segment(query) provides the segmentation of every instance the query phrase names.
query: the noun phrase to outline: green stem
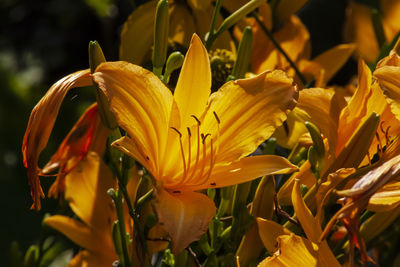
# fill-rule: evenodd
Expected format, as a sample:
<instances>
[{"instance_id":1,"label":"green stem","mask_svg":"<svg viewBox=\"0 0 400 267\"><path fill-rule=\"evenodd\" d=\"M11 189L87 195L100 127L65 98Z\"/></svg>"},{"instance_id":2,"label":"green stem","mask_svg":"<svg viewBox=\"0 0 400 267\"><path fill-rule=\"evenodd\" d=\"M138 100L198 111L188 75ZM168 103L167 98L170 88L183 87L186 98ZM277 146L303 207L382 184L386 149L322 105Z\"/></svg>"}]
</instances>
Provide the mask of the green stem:
<instances>
[{"instance_id":1,"label":"green stem","mask_svg":"<svg viewBox=\"0 0 400 267\"><path fill-rule=\"evenodd\" d=\"M253 12L252 15L260 26L264 32L278 50L285 58L289 63L290 65L295 71L297 75L300 79L305 86L307 84L307 80L305 78L301 73L295 64L290 58L280 45L276 40L273 35L263 23L255 12Z\"/></svg>"},{"instance_id":2,"label":"green stem","mask_svg":"<svg viewBox=\"0 0 400 267\"><path fill-rule=\"evenodd\" d=\"M113 199L116 207L117 215L117 216L119 223L121 241L121 245L123 253L123 265L124 267L128 267L131 265L130 262L127 244L126 236L125 221L123 208L122 197L120 189L114 190L115 189L111 189L107 192Z\"/></svg>"},{"instance_id":3,"label":"green stem","mask_svg":"<svg viewBox=\"0 0 400 267\"><path fill-rule=\"evenodd\" d=\"M207 50L209 50L214 42L223 32L231 27L236 23L242 18L254 10L263 3L266 1L264 0L251 0L224 20L216 32L211 32L210 30L205 46ZM216 14L213 15L216 16Z\"/></svg>"},{"instance_id":4,"label":"green stem","mask_svg":"<svg viewBox=\"0 0 400 267\"><path fill-rule=\"evenodd\" d=\"M222 0L217 0L214 11L210 26L210 31L209 29L208 35L206 38L206 46L207 50L209 50L211 46L213 41L209 41L211 38L212 40L215 33L215 27L217 18L221 8L222 2ZM210 46L209 48L207 44L210 42L211 42Z\"/></svg>"}]
</instances>

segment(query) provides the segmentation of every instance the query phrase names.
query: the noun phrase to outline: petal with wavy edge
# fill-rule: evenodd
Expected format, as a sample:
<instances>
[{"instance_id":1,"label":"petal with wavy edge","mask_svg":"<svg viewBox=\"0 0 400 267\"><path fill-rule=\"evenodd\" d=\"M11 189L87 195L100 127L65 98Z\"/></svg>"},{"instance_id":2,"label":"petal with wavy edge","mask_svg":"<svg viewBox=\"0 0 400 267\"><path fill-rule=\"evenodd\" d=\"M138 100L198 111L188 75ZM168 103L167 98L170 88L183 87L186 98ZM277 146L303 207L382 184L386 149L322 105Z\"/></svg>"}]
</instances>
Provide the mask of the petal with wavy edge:
<instances>
[{"instance_id":1,"label":"petal with wavy edge","mask_svg":"<svg viewBox=\"0 0 400 267\"><path fill-rule=\"evenodd\" d=\"M317 250L319 250L317 246L308 240L302 237L292 234L288 235L282 235L277 238L278 244L278 251L272 256L267 258L261 262L258 266L261 267L275 266L280 267L293 267L291 266L306 267L329 266L331 265L321 265L321 264Z\"/></svg>"},{"instance_id":2,"label":"petal with wavy edge","mask_svg":"<svg viewBox=\"0 0 400 267\"><path fill-rule=\"evenodd\" d=\"M282 157L273 155L263 155L261 156L255 156L243 158L226 165L216 165L212 171L210 177L201 184L196 185L186 184L182 186L182 190L189 190L191 191L209 188L223 187L243 183L265 175L281 174L285 174L297 171L298 170L297 166L293 165L286 159Z\"/></svg>"},{"instance_id":3,"label":"petal with wavy edge","mask_svg":"<svg viewBox=\"0 0 400 267\"><path fill-rule=\"evenodd\" d=\"M258 230L260 237L264 245L268 252L272 254L275 251L277 247L277 238L280 236L284 235L288 235L292 233L291 231L279 224L271 220L264 219L260 218L257 218L257 222Z\"/></svg>"},{"instance_id":4,"label":"petal with wavy edge","mask_svg":"<svg viewBox=\"0 0 400 267\"><path fill-rule=\"evenodd\" d=\"M134 141L141 153L149 158L150 161L154 161L155 170L152 174L159 177L160 167L160 161L163 155L166 147L170 116L173 98L171 93L167 87L152 73L138 66L125 62L119 62L109 62L101 64L93 75L94 80L105 93L109 100L110 108L116 117L119 125L123 128Z\"/></svg>"},{"instance_id":5,"label":"petal with wavy edge","mask_svg":"<svg viewBox=\"0 0 400 267\"><path fill-rule=\"evenodd\" d=\"M200 128L202 133L207 134L211 134L211 138L219 136L217 141L219 148L217 158L217 162L229 162L248 155L254 151L264 141L269 138L278 126L280 126L287 117L287 113L295 107L298 96L298 92L292 80L282 71L277 70L270 72L265 72L252 78L228 82L215 93L211 95L207 109Z\"/></svg>"},{"instance_id":6,"label":"petal with wavy edge","mask_svg":"<svg viewBox=\"0 0 400 267\"><path fill-rule=\"evenodd\" d=\"M30 207L40 211L40 198L43 198L44 196L37 173L37 164L40 153L46 146L53 127L62 102L68 91L73 88L78 87L88 86L92 84L89 70L82 70L69 75L63 78L54 84L52 86L45 95L34 108L31 113L24 137L22 149L24 165L27 169L29 182L31 189L31 194L34 204Z\"/></svg>"},{"instance_id":7,"label":"petal with wavy edge","mask_svg":"<svg viewBox=\"0 0 400 267\"><path fill-rule=\"evenodd\" d=\"M193 115L199 118L205 109L211 90L211 72L209 58L208 54L199 37L195 33L191 39L191 44L185 58L179 77L174 94L174 98L180 111L181 127L183 130L196 122L190 116Z\"/></svg>"},{"instance_id":8,"label":"petal with wavy edge","mask_svg":"<svg viewBox=\"0 0 400 267\"><path fill-rule=\"evenodd\" d=\"M205 195L195 192L168 192L160 188L157 192L156 200L153 203L159 221L162 226L170 236L172 245L171 249L174 254L177 254L187 247L192 242L200 239L201 235L207 231L210 220L214 216L216 209L214 203Z\"/></svg>"}]
</instances>

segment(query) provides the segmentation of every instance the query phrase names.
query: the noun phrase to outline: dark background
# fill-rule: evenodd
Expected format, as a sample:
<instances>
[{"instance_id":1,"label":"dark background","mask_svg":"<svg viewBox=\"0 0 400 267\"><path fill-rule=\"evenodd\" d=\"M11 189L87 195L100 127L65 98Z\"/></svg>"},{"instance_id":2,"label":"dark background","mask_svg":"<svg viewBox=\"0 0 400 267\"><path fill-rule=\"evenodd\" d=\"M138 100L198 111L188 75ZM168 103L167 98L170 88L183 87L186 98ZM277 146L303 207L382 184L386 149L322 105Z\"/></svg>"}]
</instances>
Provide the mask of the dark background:
<instances>
[{"instance_id":1,"label":"dark background","mask_svg":"<svg viewBox=\"0 0 400 267\"><path fill-rule=\"evenodd\" d=\"M14 240L18 241L23 252L41 237L41 219L45 213L54 211L56 201L43 201L43 210L39 212L28 210L32 202L25 170L22 163L21 146L30 111L52 84L69 73L88 67L87 45L90 40L99 40L108 61L118 59L119 34L123 23L132 10L132 6L129 0L34 0L0 0L0 176L0 253L0 259L5 259L10 243ZM341 42L341 31L343 23L346 1L312 0L300 13L301 18L310 31L314 56ZM63 104L48 146L42 156L42 163L49 158L82 111L94 98L90 90L71 90ZM334 80L342 83L354 73L354 63L349 63ZM41 178L45 193L54 178Z\"/></svg>"}]
</instances>

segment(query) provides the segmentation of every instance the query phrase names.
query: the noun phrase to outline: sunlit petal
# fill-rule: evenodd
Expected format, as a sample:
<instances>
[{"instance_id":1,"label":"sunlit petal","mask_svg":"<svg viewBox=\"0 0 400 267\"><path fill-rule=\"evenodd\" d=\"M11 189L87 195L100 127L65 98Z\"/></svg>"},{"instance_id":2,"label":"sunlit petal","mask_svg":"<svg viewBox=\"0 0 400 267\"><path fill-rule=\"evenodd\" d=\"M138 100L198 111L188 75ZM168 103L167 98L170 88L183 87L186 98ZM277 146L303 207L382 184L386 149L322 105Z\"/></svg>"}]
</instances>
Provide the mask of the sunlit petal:
<instances>
[{"instance_id":1,"label":"sunlit petal","mask_svg":"<svg viewBox=\"0 0 400 267\"><path fill-rule=\"evenodd\" d=\"M220 133L219 144L218 162L230 161L247 155L251 153L257 148L260 143L269 138L278 126L280 126L287 117L287 113L296 106L296 101L298 97L298 93L292 79L287 77L285 73L281 71L274 71L272 72L266 72L249 79L238 80L227 83L217 92L211 95L206 113L201 125L201 132L210 133L212 137L218 135L218 128ZM216 118L217 115L219 122Z\"/></svg>"},{"instance_id":2,"label":"sunlit petal","mask_svg":"<svg viewBox=\"0 0 400 267\"><path fill-rule=\"evenodd\" d=\"M138 66L124 62L112 62L101 64L93 75L94 80L105 93L109 100L111 109L115 115L119 124L135 142L142 154L147 156L150 161L160 162L162 156L167 142L167 137L172 101L172 95L168 88L152 73ZM155 163L156 169L153 175L157 176L159 171L159 166Z\"/></svg>"},{"instance_id":3,"label":"sunlit petal","mask_svg":"<svg viewBox=\"0 0 400 267\"><path fill-rule=\"evenodd\" d=\"M194 34L182 68L174 94L174 98L179 108L181 120L181 126L183 129L195 123L191 115L198 117L200 117L206 106L208 98L211 92L211 72L209 59L207 51L201 42L200 38L195 34Z\"/></svg>"},{"instance_id":4,"label":"sunlit petal","mask_svg":"<svg viewBox=\"0 0 400 267\"><path fill-rule=\"evenodd\" d=\"M262 241L265 247L269 253L273 253L276 250L277 246L277 239L279 236L286 235L290 235L292 232L286 228L279 224L271 220L261 219L263 218L257 218L257 222L259 234Z\"/></svg>"},{"instance_id":5,"label":"sunlit petal","mask_svg":"<svg viewBox=\"0 0 400 267\"><path fill-rule=\"evenodd\" d=\"M214 215L216 209L213 201L203 194L194 192L168 192L160 188L157 193L157 198L153 203L160 223L170 236L172 244L172 252L178 254L192 242L200 239L201 235L207 230L209 222Z\"/></svg>"}]
</instances>

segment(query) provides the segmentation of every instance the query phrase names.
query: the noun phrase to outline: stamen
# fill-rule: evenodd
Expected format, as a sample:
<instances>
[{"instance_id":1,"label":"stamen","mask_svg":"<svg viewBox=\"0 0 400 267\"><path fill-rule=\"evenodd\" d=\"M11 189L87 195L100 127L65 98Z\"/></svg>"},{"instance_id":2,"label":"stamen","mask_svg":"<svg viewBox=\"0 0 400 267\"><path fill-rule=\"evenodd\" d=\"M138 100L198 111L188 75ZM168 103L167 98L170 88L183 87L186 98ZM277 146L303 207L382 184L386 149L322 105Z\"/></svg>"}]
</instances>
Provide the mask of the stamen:
<instances>
[{"instance_id":1,"label":"stamen","mask_svg":"<svg viewBox=\"0 0 400 267\"><path fill-rule=\"evenodd\" d=\"M187 171L188 171L186 175L189 175L190 170L191 166L191 132L189 127L187 127L188 135L188 156ZM187 179L186 178L186 176L185 176L183 180Z\"/></svg>"},{"instance_id":2,"label":"stamen","mask_svg":"<svg viewBox=\"0 0 400 267\"><path fill-rule=\"evenodd\" d=\"M179 134L179 138L181 153L183 165L184 171L184 177L186 177L187 173L186 163L184 151L183 146L182 139L182 135L180 131L173 127L169 127L174 130Z\"/></svg>"},{"instance_id":3,"label":"stamen","mask_svg":"<svg viewBox=\"0 0 400 267\"><path fill-rule=\"evenodd\" d=\"M380 138L378 133L376 131L376 137L379 144L377 146L377 152L381 158L382 155L381 154L382 151L381 148L383 148Z\"/></svg>"}]
</instances>

